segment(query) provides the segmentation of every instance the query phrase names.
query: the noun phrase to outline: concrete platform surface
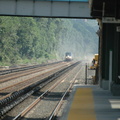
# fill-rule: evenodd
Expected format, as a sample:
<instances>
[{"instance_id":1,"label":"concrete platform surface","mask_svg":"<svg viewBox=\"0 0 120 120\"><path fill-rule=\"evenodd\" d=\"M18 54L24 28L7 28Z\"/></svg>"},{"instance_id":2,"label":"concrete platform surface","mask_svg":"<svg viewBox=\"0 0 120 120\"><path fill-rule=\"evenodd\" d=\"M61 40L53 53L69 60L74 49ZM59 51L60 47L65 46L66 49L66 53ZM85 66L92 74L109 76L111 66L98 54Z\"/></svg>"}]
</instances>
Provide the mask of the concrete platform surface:
<instances>
[{"instance_id":1,"label":"concrete platform surface","mask_svg":"<svg viewBox=\"0 0 120 120\"><path fill-rule=\"evenodd\" d=\"M111 91L101 89L100 87L95 85L96 86L90 85L76 85L68 101L68 105L67 105L62 117L60 120L120 120L120 96L114 96L109 92Z\"/></svg>"}]
</instances>

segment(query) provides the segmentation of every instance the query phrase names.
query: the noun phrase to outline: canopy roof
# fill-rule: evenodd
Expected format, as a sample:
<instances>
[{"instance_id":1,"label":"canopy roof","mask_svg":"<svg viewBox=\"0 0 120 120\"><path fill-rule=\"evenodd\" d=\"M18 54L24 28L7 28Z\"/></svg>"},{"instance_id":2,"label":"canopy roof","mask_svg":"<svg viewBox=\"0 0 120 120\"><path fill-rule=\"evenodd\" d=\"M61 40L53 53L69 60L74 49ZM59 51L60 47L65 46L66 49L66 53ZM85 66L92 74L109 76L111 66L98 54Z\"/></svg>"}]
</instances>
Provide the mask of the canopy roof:
<instances>
[{"instance_id":1,"label":"canopy roof","mask_svg":"<svg viewBox=\"0 0 120 120\"><path fill-rule=\"evenodd\" d=\"M120 0L89 0L91 11L91 16L101 18L102 16L105 17L114 17L118 19L120 19Z\"/></svg>"}]
</instances>

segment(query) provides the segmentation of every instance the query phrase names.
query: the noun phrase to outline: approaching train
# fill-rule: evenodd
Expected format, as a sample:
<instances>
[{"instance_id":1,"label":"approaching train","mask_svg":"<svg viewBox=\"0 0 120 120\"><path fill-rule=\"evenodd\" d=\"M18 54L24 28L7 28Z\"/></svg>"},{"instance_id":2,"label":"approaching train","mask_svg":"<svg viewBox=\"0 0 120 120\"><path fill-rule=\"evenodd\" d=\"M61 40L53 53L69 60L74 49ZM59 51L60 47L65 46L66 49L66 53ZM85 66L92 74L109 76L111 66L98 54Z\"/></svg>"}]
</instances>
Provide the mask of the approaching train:
<instances>
[{"instance_id":1,"label":"approaching train","mask_svg":"<svg viewBox=\"0 0 120 120\"><path fill-rule=\"evenodd\" d=\"M71 61L73 59L72 54L71 52L66 52L65 55L65 61Z\"/></svg>"}]
</instances>

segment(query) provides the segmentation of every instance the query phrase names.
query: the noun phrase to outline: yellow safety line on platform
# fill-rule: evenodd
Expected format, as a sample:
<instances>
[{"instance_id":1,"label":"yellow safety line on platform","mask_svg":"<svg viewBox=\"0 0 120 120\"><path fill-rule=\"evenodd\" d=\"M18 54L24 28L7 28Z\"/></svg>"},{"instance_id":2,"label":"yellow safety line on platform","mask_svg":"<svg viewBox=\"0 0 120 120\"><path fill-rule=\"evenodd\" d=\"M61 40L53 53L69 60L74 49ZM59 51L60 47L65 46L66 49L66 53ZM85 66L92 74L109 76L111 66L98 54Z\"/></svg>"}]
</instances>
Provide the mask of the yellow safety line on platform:
<instances>
[{"instance_id":1,"label":"yellow safety line on platform","mask_svg":"<svg viewBox=\"0 0 120 120\"><path fill-rule=\"evenodd\" d=\"M71 106L70 111L68 115L68 119L66 120L96 120L96 118L94 108L94 103L92 91L92 88L78 88L75 94L72 105Z\"/></svg>"}]
</instances>

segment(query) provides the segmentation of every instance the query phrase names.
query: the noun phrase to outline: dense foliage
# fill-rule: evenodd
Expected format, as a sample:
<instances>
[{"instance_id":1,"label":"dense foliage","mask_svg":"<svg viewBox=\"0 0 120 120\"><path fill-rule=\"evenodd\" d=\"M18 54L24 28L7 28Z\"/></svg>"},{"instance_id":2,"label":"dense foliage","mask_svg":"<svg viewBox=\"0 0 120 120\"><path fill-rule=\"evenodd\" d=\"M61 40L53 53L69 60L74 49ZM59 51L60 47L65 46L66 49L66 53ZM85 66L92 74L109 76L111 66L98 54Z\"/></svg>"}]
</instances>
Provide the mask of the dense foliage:
<instances>
[{"instance_id":1,"label":"dense foliage","mask_svg":"<svg viewBox=\"0 0 120 120\"><path fill-rule=\"evenodd\" d=\"M24 61L26 62L35 61L40 62L44 60L55 59L61 59L64 55L65 52L70 51L76 55L82 55L88 52L88 51L91 53L95 53L97 50L97 45L98 39L96 35L95 34L97 26L97 24L96 23L90 24L92 23L89 19L89 22L85 22L82 20L76 20L53 18L42 18L22 17L15 17L1 16L0 19L0 62L2 65L7 63L8 64L16 64L20 63Z\"/></svg>"},{"instance_id":2,"label":"dense foliage","mask_svg":"<svg viewBox=\"0 0 120 120\"><path fill-rule=\"evenodd\" d=\"M82 20L74 19L70 20L66 19L68 20L64 20L64 24L66 31L62 32L60 36L61 37L61 41L59 45L59 51L61 51L61 56L64 56L64 52L70 51L72 52L75 59L79 59L80 60L84 59L88 59L94 56L94 54L98 53L98 37L96 33L98 29L98 25L96 21L94 20L86 20L80 19Z\"/></svg>"}]
</instances>

